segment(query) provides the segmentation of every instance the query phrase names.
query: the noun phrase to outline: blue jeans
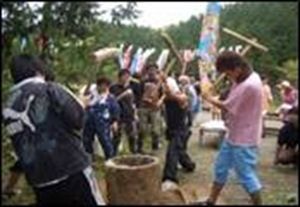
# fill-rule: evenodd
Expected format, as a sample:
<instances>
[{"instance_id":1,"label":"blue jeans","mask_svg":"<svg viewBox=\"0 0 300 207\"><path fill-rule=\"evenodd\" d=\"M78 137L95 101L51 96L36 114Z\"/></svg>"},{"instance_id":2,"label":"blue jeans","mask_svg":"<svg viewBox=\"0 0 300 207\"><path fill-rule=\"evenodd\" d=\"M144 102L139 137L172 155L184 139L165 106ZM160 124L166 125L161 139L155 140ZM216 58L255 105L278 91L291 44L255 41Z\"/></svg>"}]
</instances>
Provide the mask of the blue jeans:
<instances>
[{"instance_id":1,"label":"blue jeans","mask_svg":"<svg viewBox=\"0 0 300 207\"><path fill-rule=\"evenodd\" d=\"M114 156L115 156L112 140L110 128L110 124L109 123L99 119L99 116L98 119L94 112L93 107L89 107L88 109L87 107L87 116L85 124L83 131L83 140L84 146L87 152L91 154L93 154L93 147L94 137L96 134L98 138L105 155L106 160Z\"/></svg>"},{"instance_id":2,"label":"blue jeans","mask_svg":"<svg viewBox=\"0 0 300 207\"><path fill-rule=\"evenodd\" d=\"M229 143L228 141L224 140L221 146L221 148L217 157L214 168L214 181L219 184L223 185L226 183L228 175L230 169L233 168L241 183L244 188L247 192L251 194L260 190L262 186L257 175L256 169L257 159L257 147L252 147L236 146Z\"/></svg>"}]
</instances>

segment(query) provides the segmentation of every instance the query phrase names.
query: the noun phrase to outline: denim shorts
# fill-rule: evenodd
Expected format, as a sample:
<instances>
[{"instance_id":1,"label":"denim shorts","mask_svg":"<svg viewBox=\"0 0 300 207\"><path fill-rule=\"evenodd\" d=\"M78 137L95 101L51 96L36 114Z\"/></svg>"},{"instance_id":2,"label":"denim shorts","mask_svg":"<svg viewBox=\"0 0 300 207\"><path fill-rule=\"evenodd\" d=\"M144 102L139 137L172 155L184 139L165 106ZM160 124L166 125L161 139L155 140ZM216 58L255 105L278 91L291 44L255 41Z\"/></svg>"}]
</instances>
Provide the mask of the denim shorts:
<instances>
[{"instance_id":1,"label":"denim shorts","mask_svg":"<svg viewBox=\"0 0 300 207\"><path fill-rule=\"evenodd\" d=\"M217 183L222 185L226 183L229 171L229 170L233 168L240 182L247 192L251 194L260 190L262 186L257 175L256 169L257 161L257 147L253 147L237 146L233 145L224 139L215 163L214 170L214 181Z\"/></svg>"}]
</instances>

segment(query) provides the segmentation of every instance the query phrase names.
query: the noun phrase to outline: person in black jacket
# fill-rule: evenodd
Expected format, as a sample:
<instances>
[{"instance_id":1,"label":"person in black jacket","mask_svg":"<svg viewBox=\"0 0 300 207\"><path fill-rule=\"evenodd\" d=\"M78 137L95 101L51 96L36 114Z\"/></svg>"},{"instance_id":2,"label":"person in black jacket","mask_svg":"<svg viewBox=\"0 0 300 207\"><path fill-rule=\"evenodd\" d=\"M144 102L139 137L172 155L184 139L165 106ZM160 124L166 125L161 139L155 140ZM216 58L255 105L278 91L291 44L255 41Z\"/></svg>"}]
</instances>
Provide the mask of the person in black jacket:
<instances>
[{"instance_id":1,"label":"person in black jacket","mask_svg":"<svg viewBox=\"0 0 300 207\"><path fill-rule=\"evenodd\" d=\"M21 194L21 190L20 189L16 189L16 186L20 178L23 174L23 171L19 160L17 160L9 169L9 174L7 183L6 183L2 193L3 193L3 199L7 199L19 194ZM44 70L45 76L45 81L53 81L55 80L55 76L52 70L51 70L47 67L45 71ZM43 61L45 62L43 58L40 56L39 58Z\"/></svg>"},{"instance_id":2,"label":"person in black jacket","mask_svg":"<svg viewBox=\"0 0 300 207\"><path fill-rule=\"evenodd\" d=\"M3 116L4 124L12 142L13 148L17 156L28 183L33 189L36 199L38 205L51 205L60 204L69 205L73 204L82 205L96 205L105 204L99 191L95 177L92 169L90 156L84 150L82 139L78 132L83 128L84 112L82 105L74 95L74 94L60 84L53 82L46 82L44 78L45 73L44 64L39 58L29 55L24 54L13 57L11 65L11 75L15 85L10 90L10 96L7 102L3 108Z\"/></svg>"},{"instance_id":3,"label":"person in black jacket","mask_svg":"<svg viewBox=\"0 0 300 207\"><path fill-rule=\"evenodd\" d=\"M119 145L121 141L121 137L122 131L126 131L125 132L128 138L129 144L129 149L131 153L137 153L137 141L138 137L137 124L137 110L138 98L140 91L139 87L139 83L133 81L128 70L122 69L118 75L118 82L111 86L110 91L116 98L120 107L120 117L118 125L118 130L114 133L113 142L115 152L117 155L118 151Z\"/></svg>"}]
</instances>

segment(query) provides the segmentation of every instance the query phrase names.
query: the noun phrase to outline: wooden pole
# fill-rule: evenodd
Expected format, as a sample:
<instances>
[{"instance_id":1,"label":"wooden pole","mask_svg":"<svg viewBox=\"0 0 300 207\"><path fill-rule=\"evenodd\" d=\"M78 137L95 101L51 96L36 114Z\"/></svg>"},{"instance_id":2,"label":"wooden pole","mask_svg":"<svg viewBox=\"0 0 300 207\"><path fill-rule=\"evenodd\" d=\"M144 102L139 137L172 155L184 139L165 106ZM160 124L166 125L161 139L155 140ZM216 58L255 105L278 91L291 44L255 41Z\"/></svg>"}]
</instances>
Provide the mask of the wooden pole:
<instances>
[{"instance_id":1,"label":"wooden pole","mask_svg":"<svg viewBox=\"0 0 300 207\"><path fill-rule=\"evenodd\" d=\"M165 32L162 32L161 35L166 43L167 45L175 56L180 63L182 67L183 66L183 62L182 57L181 57L179 52L176 48L174 43L170 36Z\"/></svg>"},{"instance_id":2,"label":"wooden pole","mask_svg":"<svg viewBox=\"0 0 300 207\"><path fill-rule=\"evenodd\" d=\"M169 63L166 68L165 70L165 74L168 75L168 74L173 67L176 61L176 60L174 57Z\"/></svg>"},{"instance_id":3,"label":"wooden pole","mask_svg":"<svg viewBox=\"0 0 300 207\"><path fill-rule=\"evenodd\" d=\"M252 48L252 45L247 45L240 54L241 56L245 56L248 51ZM257 42L257 39L256 38L252 38L253 43L254 42Z\"/></svg>"},{"instance_id":4,"label":"wooden pole","mask_svg":"<svg viewBox=\"0 0 300 207\"><path fill-rule=\"evenodd\" d=\"M258 43L257 42L243 36L238 33L235 32L229 29L224 27L222 30L226 33L231 35L247 43L252 46L258 48L256 49L260 49L266 52L268 52L268 48Z\"/></svg>"},{"instance_id":5,"label":"wooden pole","mask_svg":"<svg viewBox=\"0 0 300 207\"><path fill-rule=\"evenodd\" d=\"M187 64L188 63L184 62L182 67L181 74L182 75L184 75L186 71L187 67Z\"/></svg>"}]
</instances>

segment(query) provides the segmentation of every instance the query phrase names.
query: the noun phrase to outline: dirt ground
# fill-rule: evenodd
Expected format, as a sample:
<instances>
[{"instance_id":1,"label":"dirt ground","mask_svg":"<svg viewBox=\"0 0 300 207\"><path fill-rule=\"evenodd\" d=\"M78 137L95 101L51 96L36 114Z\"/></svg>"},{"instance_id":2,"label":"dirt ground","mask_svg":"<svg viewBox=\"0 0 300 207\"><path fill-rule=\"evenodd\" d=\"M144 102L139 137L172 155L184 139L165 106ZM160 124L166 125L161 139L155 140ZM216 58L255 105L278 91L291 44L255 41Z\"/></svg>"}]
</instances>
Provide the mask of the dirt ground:
<instances>
[{"instance_id":1,"label":"dirt ground","mask_svg":"<svg viewBox=\"0 0 300 207\"><path fill-rule=\"evenodd\" d=\"M263 186L263 204L268 205L293 205L298 204L298 169L291 166L280 166L274 167L272 163L276 144L276 132L265 137L260 148L260 156L259 160L258 171ZM213 177L213 166L218 150L207 146L200 146L199 139L199 127L201 123L210 119L210 115L206 112L202 112L198 116L195 121L193 129L193 134L189 142L188 151L192 158L197 164L196 170L192 173L185 173L179 169L178 175L180 182L180 186L187 200L191 201L202 200L208 196ZM249 205L250 201L246 193L239 183L234 174L232 173L229 178L228 182L222 193L218 203L228 205ZM18 185L22 192L23 193L9 200L2 200L2 204L14 204L21 205L34 203L34 197L31 189L30 189L22 177L21 183L20 181ZM104 180L103 161L99 160L95 168L100 185L103 190L105 190ZM153 154L154 155L159 157L161 161L161 171L163 168L167 142L164 139L162 148ZM272 121L267 122L267 126L279 128L281 123L279 122ZM2 181L5 181L6 176L2 173ZM145 146L149 148L149 143ZM210 138L208 134L206 138Z\"/></svg>"}]
</instances>

